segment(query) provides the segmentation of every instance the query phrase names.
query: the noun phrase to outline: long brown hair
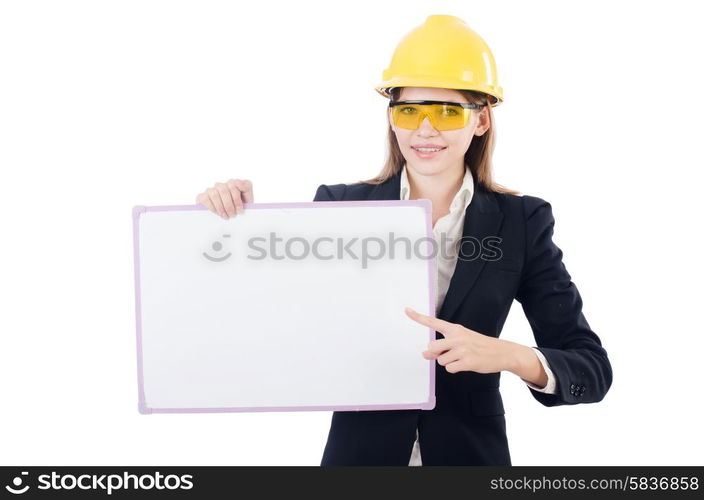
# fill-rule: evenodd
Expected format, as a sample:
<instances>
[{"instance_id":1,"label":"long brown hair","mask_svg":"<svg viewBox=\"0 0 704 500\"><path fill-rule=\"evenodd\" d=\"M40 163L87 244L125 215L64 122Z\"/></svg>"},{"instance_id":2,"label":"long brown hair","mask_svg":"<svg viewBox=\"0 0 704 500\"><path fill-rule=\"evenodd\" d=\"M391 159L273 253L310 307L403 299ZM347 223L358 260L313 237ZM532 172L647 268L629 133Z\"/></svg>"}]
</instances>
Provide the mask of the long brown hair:
<instances>
[{"instance_id":1,"label":"long brown hair","mask_svg":"<svg viewBox=\"0 0 704 500\"><path fill-rule=\"evenodd\" d=\"M492 155L495 145L495 130L492 108L489 104L488 98L494 99L486 94L479 92L461 89L454 89L459 92L471 103L476 103L486 105L488 110L490 125L487 131L480 136L474 136L464 157L465 161L465 166L469 169L478 185L491 192L511 194L519 194L519 192L495 183L492 178ZM392 128L389 123L387 135L387 157L380 173L372 179L364 180L359 182L371 184L381 184L400 172L406 160L403 156ZM397 100L401 89L397 87L389 91L391 100Z\"/></svg>"}]
</instances>

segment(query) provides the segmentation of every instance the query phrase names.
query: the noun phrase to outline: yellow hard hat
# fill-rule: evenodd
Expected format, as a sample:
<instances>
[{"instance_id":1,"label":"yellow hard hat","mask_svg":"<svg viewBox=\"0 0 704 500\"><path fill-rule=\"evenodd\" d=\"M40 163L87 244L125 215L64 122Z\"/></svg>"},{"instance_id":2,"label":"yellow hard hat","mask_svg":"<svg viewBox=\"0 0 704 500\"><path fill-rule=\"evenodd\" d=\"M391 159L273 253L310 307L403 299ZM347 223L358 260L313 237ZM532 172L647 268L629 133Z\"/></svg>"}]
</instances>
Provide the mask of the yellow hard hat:
<instances>
[{"instance_id":1,"label":"yellow hard hat","mask_svg":"<svg viewBox=\"0 0 704 500\"><path fill-rule=\"evenodd\" d=\"M393 54L390 66L383 72L382 81L375 89L384 97L389 97L389 89L396 87L427 87L472 90L482 92L495 98L491 105L495 106L503 102L503 89L497 84L497 73L494 57L486 42L461 19L448 15L432 15L427 17L425 23L409 32L401 41Z\"/></svg>"}]
</instances>

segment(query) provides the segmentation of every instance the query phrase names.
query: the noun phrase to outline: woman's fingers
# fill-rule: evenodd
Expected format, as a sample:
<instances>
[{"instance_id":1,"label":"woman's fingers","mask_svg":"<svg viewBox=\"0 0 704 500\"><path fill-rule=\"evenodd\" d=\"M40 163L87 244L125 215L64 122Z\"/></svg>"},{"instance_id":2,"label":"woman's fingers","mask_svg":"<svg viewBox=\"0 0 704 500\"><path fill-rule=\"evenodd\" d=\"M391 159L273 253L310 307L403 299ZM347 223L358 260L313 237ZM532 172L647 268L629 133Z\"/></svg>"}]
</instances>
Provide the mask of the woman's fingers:
<instances>
[{"instance_id":1,"label":"woman's fingers","mask_svg":"<svg viewBox=\"0 0 704 500\"><path fill-rule=\"evenodd\" d=\"M435 354L440 354L446 351L451 349L457 345L456 337L450 339L446 338L433 340L428 345L427 352Z\"/></svg>"},{"instance_id":2,"label":"woman's fingers","mask_svg":"<svg viewBox=\"0 0 704 500\"><path fill-rule=\"evenodd\" d=\"M228 184L232 183L236 188L240 191L241 197L244 203L254 203L253 186L250 180L242 179L235 179L229 181Z\"/></svg>"},{"instance_id":3,"label":"woman's fingers","mask_svg":"<svg viewBox=\"0 0 704 500\"><path fill-rule=\"evenodd\" d=\"M237 184L237 180L232 180L232 179L227 182L226 187L229 197L232 201L233 205L233 210L236 212L232 215L237 215L242 214L244 210L242 198L242 194Z\"/></svg>"},{"instance_id":4,"label":"woman's fingers","mask_svg":"<svg viewBox=\"0 0 704 500\"><path fill-rule=\"evenodd\" d=\"M221 183L216 183L215 188L221 198L222 204L226 213L228 217L236 216L236 206L237 200L233 197L227 184ZM239 194L235 197L239 200Z\"/></svg>"},{"instance_id":5,"label":"woman's fingers","mask_svg":"<svg viewBox=\"0 0 704 500\"><path fill-rule=\"evenodd\" d=\"M212 187L199 194L196 199L196 203L207 206L208 209L226 219L244 213L244 203L253 203L254 199L253 194L253 187L251 181L242 179L231 179L225 183L218 182Z\"/></svg>"},{"instance_id":6,"label":"woman's fingers","mask_svg":"<svg viewBox=\"0 0 704 500\"><path fill-rule=\"evenodd\" d=\"M433 317L421 314L406 306L405 310L406 314L412 319L441 333L445 336L455 333L458 325Z\"/></svg>"},{"instance_id":7,"label":"woman's fingers","mask_svg":"<svg viewBox=\"0 0 704 500\"><path fill-rule=\"evenodd\" d=\"M217 189L211 187L208 191L209 198L215 207L217 213L223 218L227 218L227 214L221 198L220 194Z\"/></svg>"},{"instance_id":8,"label":"woman's fingers","mask_svg":"<svg viewBox=\"0 0 704 500\"><path fill-rule=\"evenodd\" d=\"M450 350L438 356L437 357L437 363L444 366L450 363L460 360L461 356L459 354L457 350Z\"/></svg>"},{"instance_id":9,"label":"woman's fingers","mask_svg":"<svg viewBox=\"0 0 704 500\"><path fill-rule=\"evenodd\" d=\"M206 206L210 211L218 213L213 203L210 199L206 191L204 191L198 195L196 199L196 203L199 204Z\"/></svg>"}]
</instances>

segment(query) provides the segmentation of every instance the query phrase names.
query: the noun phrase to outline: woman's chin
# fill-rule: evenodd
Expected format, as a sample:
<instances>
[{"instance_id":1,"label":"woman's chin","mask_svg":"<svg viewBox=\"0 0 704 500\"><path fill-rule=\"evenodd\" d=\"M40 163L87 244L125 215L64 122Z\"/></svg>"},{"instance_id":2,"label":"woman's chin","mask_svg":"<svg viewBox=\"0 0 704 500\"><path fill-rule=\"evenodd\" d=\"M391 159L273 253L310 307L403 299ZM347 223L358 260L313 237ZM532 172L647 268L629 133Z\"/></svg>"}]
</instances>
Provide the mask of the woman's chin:
<instances>
[{"instance_id":1,"label":"woman's chin","mask_svg":"<svg viewBox=\"0 0 704 500\"><path fill-rule=\"evenodd\" d=\"M419 162L418 160L411 162L406 161L408 166L409 164L411 169L416 173L423 175L436 175L442 173L448 166L438 161L432 160L423 160Z\"/></svg>"}]
</instances>

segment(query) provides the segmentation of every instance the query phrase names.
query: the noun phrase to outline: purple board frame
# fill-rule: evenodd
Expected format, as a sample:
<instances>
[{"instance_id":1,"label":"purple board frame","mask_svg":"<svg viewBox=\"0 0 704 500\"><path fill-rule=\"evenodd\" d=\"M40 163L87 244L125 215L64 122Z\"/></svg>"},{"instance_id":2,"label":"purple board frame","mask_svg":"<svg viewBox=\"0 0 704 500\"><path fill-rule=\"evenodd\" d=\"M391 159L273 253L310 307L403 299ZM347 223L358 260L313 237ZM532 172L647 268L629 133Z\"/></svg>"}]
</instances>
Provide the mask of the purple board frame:
<instances>
[{"instance_id":1,"label":"purple board frame","mask_svg":"<svg viewBox=\"0 0 704 500\"><path fill-rule=\"evenodd\" d=\"M428 360L429 378L429 392L430 396L429 401L417 404L363 405L260 407L189 408L151 408L147 406L144 388L142 345L139 250L139 227L140 215L146 212L171 211L209 210L204 205L192 205L134 206L132 210L133 222L135 291L136 334L137 346L138 409L141 414L162 413L198 413L304 411L359 411L413 409L431 410L435 408L436 401L435 392L435 360ZM432 223L432 202L426 199L416 200L380 200L346 201L293 202L285 203L244 203L245 210L280 208L317 208L395 206L417 206L424 209L426 218L426 237L434 238ZM436 287L436 259L428 259L429 291L429 310L434 318ZM436 340L435 330L429 327L429 341Z\"/></svg>"}]
</instances>

